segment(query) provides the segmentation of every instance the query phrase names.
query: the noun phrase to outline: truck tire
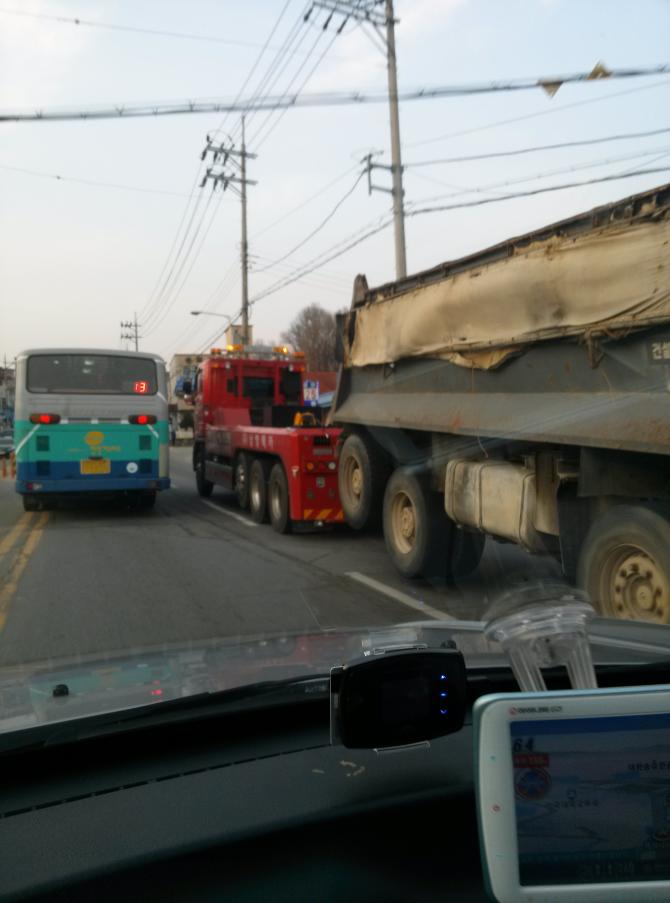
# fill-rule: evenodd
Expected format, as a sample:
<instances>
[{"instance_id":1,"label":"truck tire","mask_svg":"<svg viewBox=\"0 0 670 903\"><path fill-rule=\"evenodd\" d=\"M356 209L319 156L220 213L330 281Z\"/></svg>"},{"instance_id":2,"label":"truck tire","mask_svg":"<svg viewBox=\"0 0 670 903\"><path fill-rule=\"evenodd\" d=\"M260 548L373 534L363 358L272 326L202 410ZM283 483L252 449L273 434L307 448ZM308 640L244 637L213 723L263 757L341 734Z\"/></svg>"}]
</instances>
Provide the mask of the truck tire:
<instances>
[{"instance_id":1,"label":"truck tire","mask_svg":"<svg viewBox=\"0 0 670 903\"><path fill-rule=\"evenodd\" d=\"M445 579L447 575L447 555L445 547L445 531L450 523L446 518L441 505L441 496L430 489L428 480L405 468L398 468L392 474L386 486L383 504L383 529L386 547L393 564L402 576L409 578L421 575L428 579Z\"/></svg>"},{"instance_id":2,"label":"truck tire","mask_svg":"<svg viewBox=\"0 0 670 903\"><path fill-rule=\"evenodd\" d=\"M247 452L239 452L235 458L234 477L234 487L239 506L241 509L245 510L249 508L249 481L251 461Z\"/></svg>"},{"instance_id":3,"label":"truck tire","mask_svg":"<svg viewBox=\"0 0 670 903\"><path fill-rule=\"evenodd\" d=\"M656 623L670 624L670 522L663 513L643 506L615 505L591 525L581 549L578 566L578 585L584 589L601 616L650 621Z\"/></svg>"},{"instance_id":4,"label":"truck tire","mask_svg":"<svg viewBox=\"0 0 670 903\"><path fill-rule=\"evenodd\" d=\"M284 467L278 460L273 466L271 470L268 485L268 505L270 522L274 530L282 535L291 532L292 523L290 517L289 494L288 483Z\"/></svg>"},{"instance_id":5,"label":"truck tire","mask_svg":"<svg viewBox=\"0 0 670 903\"><path fill-rule=\"evenodd\" d=\"M260 524L268 522L268 482L270 467L270 463L262 458L255 458L251 465L249 483L249 494L250 496L249 505L251 517L254 522Z\"/></svg>"},{"instance_id":6,"label":"truck tire","mask_svg":"<svg viewBox=\"0 0 670 903\"><path fill-rule=\"evenodd\" d=\"M379 525L385 488L391 469L388 462L383 454L371 439L364 434L352 433L345 440L339 455L338 470L338 484L340 500L347 524L355 530L361 530L369 526Z\"/></svg>"},{"instance_id":7,"label":"truck tire","mask_svg":"<svg viewBox=\"0 0 670 903\"><path fill-rule=\"evenodd\" d=\"M205 478L205 451L204 446L201 446L198 451L194 453L194 466L197 492L200 497L207 497L211 496L214 487L214 483Z\"/></svg>"}]
</instances>

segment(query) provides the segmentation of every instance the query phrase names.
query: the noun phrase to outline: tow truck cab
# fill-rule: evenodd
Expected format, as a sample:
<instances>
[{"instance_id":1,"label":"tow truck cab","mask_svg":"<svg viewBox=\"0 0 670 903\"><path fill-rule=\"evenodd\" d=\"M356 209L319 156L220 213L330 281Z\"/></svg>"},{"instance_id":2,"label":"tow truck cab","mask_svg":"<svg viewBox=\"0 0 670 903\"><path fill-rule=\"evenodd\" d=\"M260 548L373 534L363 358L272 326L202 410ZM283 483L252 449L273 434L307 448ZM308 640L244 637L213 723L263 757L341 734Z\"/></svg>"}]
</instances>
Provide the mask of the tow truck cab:
<instances>
[{"instance_id":1,"label":"tow truck cab","mask_svg":"<svg viewBox=\"0 0 670 903\"><path fill-rule=\"evenodd\" d=\"M283 427L292 425L295 413L303 411L302 378L305 368L303 355L290 353L283 347L269 349L229 344L225 349L214 349L199 365L194 390L195 412L194 420L196 441L205 438L207 425L226 426L262 426Z\"/></svg>"},{"instance_id":2,"label":"tow truck cab","mask_svg":"<svg viewBox=\"0 0 670 903\"><path fill-rule=\"evenodd\" d=\"M195 406L193 464L198 492L202 496L210 495L215 484L234 491L242 508L249 509L253 520L259 523L269 520L278 532L287 532L298 522L322 523L344 521L337 486L337 443L341 430L320 426L321 410L305 406L303 397L304 356L282 347L273 348L230 345L223 349L215 349L200 363L192 393Z\"/></svg>"}]
</instances>

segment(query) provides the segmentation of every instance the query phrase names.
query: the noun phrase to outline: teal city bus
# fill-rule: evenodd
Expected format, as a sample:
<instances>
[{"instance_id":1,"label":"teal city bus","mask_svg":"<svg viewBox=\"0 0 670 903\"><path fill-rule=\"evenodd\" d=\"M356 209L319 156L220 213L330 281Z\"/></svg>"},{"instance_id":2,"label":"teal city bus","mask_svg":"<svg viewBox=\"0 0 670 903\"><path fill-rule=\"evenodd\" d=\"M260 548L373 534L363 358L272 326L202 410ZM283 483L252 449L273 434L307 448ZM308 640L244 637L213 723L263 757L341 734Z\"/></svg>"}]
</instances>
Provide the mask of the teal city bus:
<instances>
[{"instance_id":1,"label":"teal city bus","mask_svg":"<svg viewBox=\"0 0 670 903\"><path fill-rule=\"evenodd\" d=\"M121 494L137 507L152 507L157 491L169 488L168 450L169 446L167 386L165 362L155 354L112 350L47 348L24 351L17 356L16 367L15 433L16 491L22 495L25 510L33 510L66 494Z\"/></svg>"}]
</instances>

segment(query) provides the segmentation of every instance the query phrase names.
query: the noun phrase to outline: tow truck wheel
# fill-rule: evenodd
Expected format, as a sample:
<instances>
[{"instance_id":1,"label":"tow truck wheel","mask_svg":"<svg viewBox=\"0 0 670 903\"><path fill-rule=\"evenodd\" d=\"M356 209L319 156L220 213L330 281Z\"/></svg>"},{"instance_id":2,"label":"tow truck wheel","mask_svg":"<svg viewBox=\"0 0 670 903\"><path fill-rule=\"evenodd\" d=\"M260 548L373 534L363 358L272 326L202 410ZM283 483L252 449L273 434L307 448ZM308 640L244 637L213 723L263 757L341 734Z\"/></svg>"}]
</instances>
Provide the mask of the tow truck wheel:
<instances>
[{"instance_id":1,"label":"tow truck wheel","mask_svg":"<svg viewBox=\"0 0 670 903\"><path fill-rule=\"evenodd\" d=\"M338 475L339 495L347 524L354 529L360 530L379 521L385 485L388 479L390 470L388 463L374 442L364 434L352 433L345 440L339 456Z\"/></svg>"},{"instance_id":2,"label":"tow truck wheel","mask_svg":"<svg viewBox=\"0 0 670 903\"><path fill-rule=\"evenodd\" d=\"M196 486L199 496L203 497L207 497L211 496L214 487L214 483L205 478L205 454L204 447L201 447L194 457L194 465L196 480Z\"/></svg>"},{"instance_id":3,"label":"tow truck wheel","mask_svg":"<svg viewBox=\"0 0 670 903\"><path fill-rule=\"evenodd\" d=\"M273 528L276 532L284 534L291 531L288 481L282 464L278 462L273 465L270 475L268 486L268 504L270 521Z\"/></svg>"},{"instance_id":4,"label":"tow truck wheel","mask_svg":"<svg viewBox=\"0 0 670 903\"><path fill-rule=\"evenodd\" d=\"M444 580L448 574L444 543L445 519L441 507L439 494L432 492L426 479L405 468L397 468L387 483L383 505L383 528L386 547L395 567L402 576L409 578L421 575L428 579L437 578Z\"/></svg>"},{"instance_id":5,"label":"tow truck wheel","mask_svg":"<svg viewBox=\"0 0 670 903\"><path fill-rule=\"evenodd\" d=\"M234 475L234 485L235 491L240 508L245 510L249 508L249 496L250 458L248 454L244 452L239 452L235 460Z\"/></svg>"},{"instance_id":6,"label":"tow truck wheel","mask_svg":"<svg viewBox=\"0 0 670 903\"><path fill-rule=\"evenodd\" d=\"M257 458L252 462L249 479L249 493L250 497L249 504L251 517L254 522L259 524L268 522L268 481L270 466L268 462L261 458Z\"/></svg>"},{"instance_id":7,"label":"tow truck wheel","mask_svg":"<svg viewBox=\"0 0 670 903\"><path fill-rule=\"evenodd\" d=\"M578 567L578 583L587 593L593 605L606 617L642 620L665 624L670 623L670 521L660 512L642 506L616 505L594 522L588 532L581 551Z\"/></svg>"}]
</instances>

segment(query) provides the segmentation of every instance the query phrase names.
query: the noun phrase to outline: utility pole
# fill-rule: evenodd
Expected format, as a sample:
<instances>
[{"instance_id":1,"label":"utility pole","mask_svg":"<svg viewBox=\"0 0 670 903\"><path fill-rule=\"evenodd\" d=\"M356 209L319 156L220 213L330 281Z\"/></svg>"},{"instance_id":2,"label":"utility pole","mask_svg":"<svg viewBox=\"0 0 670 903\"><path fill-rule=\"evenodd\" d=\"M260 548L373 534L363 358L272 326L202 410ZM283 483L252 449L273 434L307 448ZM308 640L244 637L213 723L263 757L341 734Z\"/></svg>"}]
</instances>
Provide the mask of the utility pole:
<instances>
[{"instance_id":1,"label":"utility pole","mask_svg":"<svg viewBox=\"0 0 670 903\"><path fill-rule=\"evenodd\" d=\"M387 66L391 143L391 166L372 162L372 154L363 159L367 166L369 191L376 190L386 191L392 195L394 220L395 256L396 279L404 278L407 273L404 210L403 167L402 169L395 38L395 21L393 0L314 0L313 5L344 17L340 31L349 19L359 22L364 32L372 38L372 30L383 46L387 62ZM371 184L371 173L373 169L384 169L391 172L392 180L392 190ZM385 8L383 12L378 9L382 4ZM377 47L379 41L373 40Z\"/></svg>"},{"instance_id":2,"label":"utility pole","mask_svg":"<svg viewBox=\"0 0 670 903\"><path fill-rule=\"evenodd\" d=\"M404 278L407 274L404 216L404 197L402 171L396 58L395 41L395 25L393 0L386 0L386 30L388 86L390 114L392 176L393 184L393 201L395 244L396 278Z\"/></svg>"},{"instance_id":3,"label":"utility pole","mask_svg":"<svg viewBox=\"0 0 670 903\"><path fill-rule=\"evenodd\" d=\"M131 333L121 333L121 340L134 341L134 350L139 351L139 325L137 319L137 314L135 311L134 316L134 320L131 322L121 322L120 325L122 330L132 330Z\"/></svg>"},{"instance_id":4,"label":"utility pole","mask_svg":"<svg viewBox=\"0 0 670 903\"><path fill-rule=\"evenodd\" d=\"M248 280L247 196L247 185L254 185L258 183L246 177L246 159L255 159L257 155L247 152L245 141L245 122L242 116L241 146L238 150L231 139L215 145L208 134L206 146L201 155L203 161L209 152L213 156L213 165L208 167L201 183L201 188L210 180L213 184L213 191L219 185L223 191L229 188L241 199L241 229L242 325L245 345L250 343Z\"/></svg>"},{"instance_id":5,"label":"utility pole","mask_svg":"<svg viewBox=\"0 0 670 903\"><path fill-rule=\"evenodd\" d=\"M249 327L248 270L248 251L247 230L246 159L245 132L245 119L244 114L241 118L241 267L242 289L242 321L244 337L244 344L249 344Z\"/></svg>"}]
</instances>

